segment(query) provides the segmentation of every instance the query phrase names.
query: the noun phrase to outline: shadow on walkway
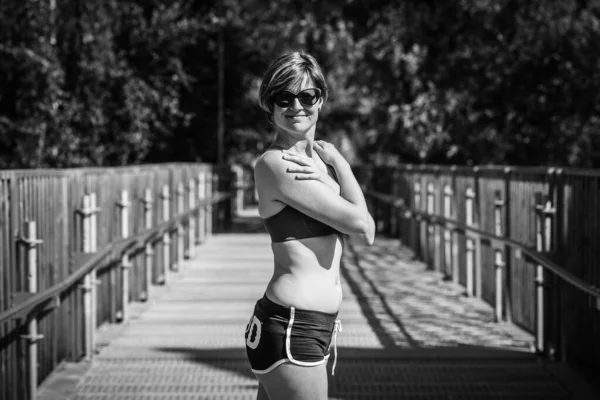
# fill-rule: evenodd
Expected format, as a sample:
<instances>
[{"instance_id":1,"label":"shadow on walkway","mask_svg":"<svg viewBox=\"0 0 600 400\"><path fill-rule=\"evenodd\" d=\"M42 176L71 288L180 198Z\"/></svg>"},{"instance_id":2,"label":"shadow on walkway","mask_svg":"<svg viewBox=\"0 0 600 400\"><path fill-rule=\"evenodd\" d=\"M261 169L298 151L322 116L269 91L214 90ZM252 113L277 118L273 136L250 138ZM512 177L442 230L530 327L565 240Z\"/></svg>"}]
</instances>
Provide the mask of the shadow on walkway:
<instances>
[{"instance_id":1,"label":"shadow on walkway","mask_svg":"<svg viewBox=\"0 0 600 400\"><path fill-rule=\"evenodd\" d=\"M361 263L359 254L353 246L349 244L346 251L350 251L350 255L345 258L351 258L355 265L358 266L357 270L359 276L355 278L349 270L346 262L342 262L340 270L342 276L351 289L360 306L361 310L384 347L395 347L396 343L393 337L388 334L379 317L374 311L368 299L367 294L362 290L358 279L365 283L382 304L387 315L404 335L410 347L419 347L418 343L406 329L402 321L394 314L385 297L361 267Z\"/></svg>"},{"instance_id":2,"label":"shadow on walkway","mask_svg":"<svg viewBox=\"0 0 600 400\"><path fill-rule=\"evenodd\" d=\"M416 349L391 352L387 349L340 348L334 377L329 373L329 395L331 399L499 399L559 399L580 400L585 398L577 396L555 376L551 370L542 367L530 357L518 359L510 351L460 346L454 349L444 348ZM169 353L175 353L185 361L209 366L211 370L217 369L244 379L231 381L230 389L237 393L255 393L257 385L245 357L245 352L238 348L216 350L183 348L165 348L160 350ZM330 373L332 363L330 359L328 366Z\"/></svg>"}]
</instances>

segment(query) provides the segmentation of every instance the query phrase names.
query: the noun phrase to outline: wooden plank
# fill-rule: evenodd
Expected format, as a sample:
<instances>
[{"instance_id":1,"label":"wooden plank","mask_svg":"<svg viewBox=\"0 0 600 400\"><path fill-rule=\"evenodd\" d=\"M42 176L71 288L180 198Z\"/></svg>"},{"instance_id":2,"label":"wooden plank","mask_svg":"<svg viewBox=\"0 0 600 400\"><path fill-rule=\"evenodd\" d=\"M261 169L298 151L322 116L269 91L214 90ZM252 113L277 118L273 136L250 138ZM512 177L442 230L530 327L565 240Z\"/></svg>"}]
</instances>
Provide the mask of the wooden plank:
<instances>
[{"instance_id":1,"label":"wooden plank","mask_svg":"<svg viewBox=\"0 0 600 400\"><path fill-rule=\"evenodd\" d=\"M10 294L12 290L11 281L11 252L10 215L10 195L11 178L3 175L0 179L0 287L1 291L0 296L0 311L6 311L10 306ZM9 373L11 366L10 348L0 350L0 397L9 399L10 387L10 378ZM10 324L0 324L0 337L3 338L10 332Z\"/></svg>"}]
</instances>

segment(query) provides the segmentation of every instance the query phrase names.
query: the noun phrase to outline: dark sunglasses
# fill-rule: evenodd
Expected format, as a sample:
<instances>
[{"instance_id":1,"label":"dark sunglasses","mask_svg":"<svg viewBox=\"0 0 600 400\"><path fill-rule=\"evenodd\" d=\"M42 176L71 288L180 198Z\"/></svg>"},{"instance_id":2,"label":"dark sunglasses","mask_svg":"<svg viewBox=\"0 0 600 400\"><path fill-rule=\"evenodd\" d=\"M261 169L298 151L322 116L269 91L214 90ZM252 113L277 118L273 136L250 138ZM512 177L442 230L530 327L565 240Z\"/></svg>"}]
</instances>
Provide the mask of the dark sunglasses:
<instances>
[{"instance_id":1,"label":"dark sunglasses","mask_svg":"<svg viewBox=\"0 0 600 400\"><path fill-rule=\"evenodd\" d=\"M286 90L278 93L273 96L273 100L276 105L283 108L289 107L293 103L295 98L298 98L299 102L304 106L311 106L315 104L321 97L321 93L320 89L314 88L310 88L302 91L296 94L294 94Z\"/></svg>"}]
</instances>

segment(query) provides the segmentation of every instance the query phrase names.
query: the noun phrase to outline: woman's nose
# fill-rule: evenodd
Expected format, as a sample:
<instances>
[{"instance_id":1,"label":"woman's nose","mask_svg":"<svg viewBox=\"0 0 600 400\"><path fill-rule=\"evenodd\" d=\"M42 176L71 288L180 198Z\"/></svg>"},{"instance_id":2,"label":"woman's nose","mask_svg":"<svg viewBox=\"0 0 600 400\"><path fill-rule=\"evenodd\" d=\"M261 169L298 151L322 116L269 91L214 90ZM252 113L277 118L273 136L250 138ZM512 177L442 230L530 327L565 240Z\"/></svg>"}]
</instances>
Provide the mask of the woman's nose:
<instances>
[{"instance_id":1,"label":"woman's nose","mask_svg":"<svg viewBox=\"0 0 600 400\"><path fill-rule=\"evenodd\" d=\"M303 107L298 98L294 98L292 103L290 107L292 109L302 109Z\"/></svg>"}]
</instances>

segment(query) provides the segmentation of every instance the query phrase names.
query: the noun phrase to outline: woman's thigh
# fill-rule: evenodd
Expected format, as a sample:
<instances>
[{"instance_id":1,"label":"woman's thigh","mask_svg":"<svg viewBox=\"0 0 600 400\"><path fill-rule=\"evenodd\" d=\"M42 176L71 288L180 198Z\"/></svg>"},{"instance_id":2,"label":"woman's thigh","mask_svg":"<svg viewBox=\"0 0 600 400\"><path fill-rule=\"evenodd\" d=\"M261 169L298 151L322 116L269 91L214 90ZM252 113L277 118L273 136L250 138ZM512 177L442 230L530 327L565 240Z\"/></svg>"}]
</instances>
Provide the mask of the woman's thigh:
<instances>
[{"instance_id":1,"label":"woman's thigh","mask_svg":"<svg viewBox=\"0 0 600 400\"><path fill-rule=\"evenodd\" d=\"M309 367L301 366L288 362L277 367L268 373L257 375L258 380L263 386L270 400L326 400L328 396L327 362L317 366Z\"/></svg>"}]
</instances>

